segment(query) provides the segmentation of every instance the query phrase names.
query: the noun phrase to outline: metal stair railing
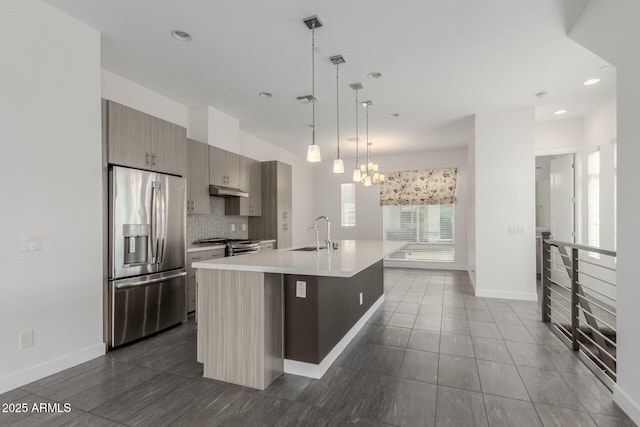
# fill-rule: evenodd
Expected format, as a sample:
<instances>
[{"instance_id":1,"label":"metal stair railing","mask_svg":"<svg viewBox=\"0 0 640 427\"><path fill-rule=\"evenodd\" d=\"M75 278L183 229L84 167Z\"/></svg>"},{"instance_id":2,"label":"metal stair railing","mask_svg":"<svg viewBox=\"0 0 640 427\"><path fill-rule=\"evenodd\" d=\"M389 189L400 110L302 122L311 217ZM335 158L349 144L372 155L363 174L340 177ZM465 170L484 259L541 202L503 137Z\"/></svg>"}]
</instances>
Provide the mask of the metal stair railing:
<instances>
[{"instance_id":1,"label":"metal stair railing","mask_svg":"<svg viewBox=\"0 0 640 427\"><path fill-rule=\"evenodd\" d=\"M616 330L615 263L616 252L599 248L554 240L550 240L550 233L543 233L542 258L543 262L541 310L543 322L548 323L553 330L603 382L612 390L617 378L616 374L617 354Z\"/></svg>"}]
</instances>

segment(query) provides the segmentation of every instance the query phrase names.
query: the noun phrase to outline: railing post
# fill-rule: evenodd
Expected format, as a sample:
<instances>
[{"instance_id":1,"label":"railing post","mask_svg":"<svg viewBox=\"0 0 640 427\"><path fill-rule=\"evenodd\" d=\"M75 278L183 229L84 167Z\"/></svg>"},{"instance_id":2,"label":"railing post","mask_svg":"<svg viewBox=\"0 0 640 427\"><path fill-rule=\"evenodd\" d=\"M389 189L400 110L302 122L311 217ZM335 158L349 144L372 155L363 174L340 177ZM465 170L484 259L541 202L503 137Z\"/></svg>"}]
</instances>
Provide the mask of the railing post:
<instances>
[{"instance_id":1,"label":"railing post","mask_svg":"<svg viewBox=\"0 0 640 427\"><path fill-rule=\"evenodd\" d=\"M552 233L548 232L542 232L542 243L541 248L542 252L541 256L542 262L542 269L541 274L542 280L541 313L543 322L550 322L551 318L550 307L550 276L549 278L551 267L550 256L550 250L551 246L548 242Z\"/></svg>"},{"instance_id":2,"label":"railing post","mask_svg":"<svg viewBox=\"0 0 640 427\"><path fill-rule=\"evenodd\" d=\"M578 248L572 248L571 251L571 315L572 349L577 352L579 349L578 337L579 319L578 274Z\"/></svg>"}]
</instances>

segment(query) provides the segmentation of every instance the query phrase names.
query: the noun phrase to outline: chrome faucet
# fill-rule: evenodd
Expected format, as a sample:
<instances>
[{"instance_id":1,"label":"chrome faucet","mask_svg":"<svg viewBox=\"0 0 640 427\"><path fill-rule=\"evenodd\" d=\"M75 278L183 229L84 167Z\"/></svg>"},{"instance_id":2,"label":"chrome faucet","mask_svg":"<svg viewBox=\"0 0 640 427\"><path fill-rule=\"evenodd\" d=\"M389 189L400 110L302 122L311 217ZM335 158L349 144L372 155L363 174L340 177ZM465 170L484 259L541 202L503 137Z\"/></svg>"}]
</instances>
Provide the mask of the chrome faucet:
<instances>
[{"instance_id":1,"label":"chrome faucet","mask_svg":"<svg viewBox=\"0 0 640 427\"><path fill-rule=\"evenodd\" d=\"M314 244L316 248L316 251L319 251L320 247L319 238L319 231L316 225L314 223L314 225L309 227L307 230L307 231L311 230L315 230L316 234L316 239Z\"/></svg>"},{"instance_id":2,"label":"chrome faucet","mask_svg":"<svg viewBox=\"0 0 640 427\"><path fill-rule=\"evenodd\" d=\"M313 227L317 229L317 224L319 220L323 219L326 221L327 225L327 233L326 237L325 242L327 249L330 249L332 245L330 229L330 219L326 216L320 216L315 219ZM319 248L319 242L317 239L317 248Z\"/></svg>"}]
</instances>

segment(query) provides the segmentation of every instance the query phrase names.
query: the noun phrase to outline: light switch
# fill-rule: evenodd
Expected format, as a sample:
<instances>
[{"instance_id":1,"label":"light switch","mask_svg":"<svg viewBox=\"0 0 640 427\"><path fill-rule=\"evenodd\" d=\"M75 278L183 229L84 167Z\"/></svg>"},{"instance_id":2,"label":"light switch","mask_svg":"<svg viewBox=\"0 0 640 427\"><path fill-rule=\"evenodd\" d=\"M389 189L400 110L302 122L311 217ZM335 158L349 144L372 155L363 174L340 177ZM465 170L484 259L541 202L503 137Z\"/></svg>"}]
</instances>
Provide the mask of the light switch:
<instances>
[{"instance_id":1,"label":"light switch","mask_svg":"<svg viewBox=\"0 0 640 427\"><path fill-rule=\"evenodd\" d=\"M304 281L296 281L296 297L301 298L306 298L306 282Z\"/></svg>"}]
</instances>

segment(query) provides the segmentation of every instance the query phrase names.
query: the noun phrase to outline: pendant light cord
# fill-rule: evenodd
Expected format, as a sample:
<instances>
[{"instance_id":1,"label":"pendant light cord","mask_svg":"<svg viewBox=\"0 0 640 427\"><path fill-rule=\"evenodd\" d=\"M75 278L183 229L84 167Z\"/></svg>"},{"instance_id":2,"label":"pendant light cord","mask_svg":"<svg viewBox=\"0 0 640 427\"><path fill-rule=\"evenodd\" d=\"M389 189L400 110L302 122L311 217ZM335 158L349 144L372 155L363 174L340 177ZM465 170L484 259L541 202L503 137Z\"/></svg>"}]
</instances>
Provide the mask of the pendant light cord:
<instances>
[{"instance_id":1,"label":"pendant light cord","mask_svg":"<svg viewBox=\"0 0 640 427\"><path fill-rule=\"evenodd\" d=\"M367 168L366 166L367 175L369 175L369 105L367 105L366 110L366 134L367 154Z\"/></svg>"},{"instance_id":2,"label":"pendant light cord","mask_svg":"<svg viewBox=\"0 0 640 427\"><path fill-rule=\"evenodd\" d=\"M356 96L355 104L356 108L356 158L355 169L359 169L359 133L358 116L359 110L358 93L358 89L357 86L355 90Z\"/></svg>"},{"instance_id":3,"label":"pendant light cord","mask_svg":"<svg viewBox=\"0 0 640 427\"><path fill-rule=\"evenodd\" d=\"M339 122L340 124L339 117L339 63L336 63L336 105L337 123L336 127L337 131L337 159L340 159L340 147L339 145L340 137Z\"/></svg>"},{"instance_id":4,"label":"pendant light cord","mask_svg":"<svg viewBox=\"0 0 640 427\"><path fill-rule=\"evenodd\" d=\"M316 132L315 125L315 100L316 102L315 93L315 19L312 24L312 47L311 51L312 55L312 145L315 145L315 130Z\"/></svg>"}]
</instances>

